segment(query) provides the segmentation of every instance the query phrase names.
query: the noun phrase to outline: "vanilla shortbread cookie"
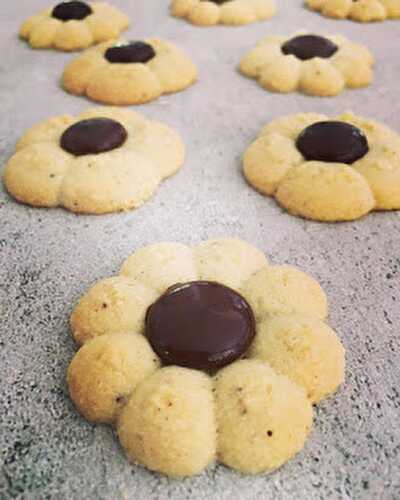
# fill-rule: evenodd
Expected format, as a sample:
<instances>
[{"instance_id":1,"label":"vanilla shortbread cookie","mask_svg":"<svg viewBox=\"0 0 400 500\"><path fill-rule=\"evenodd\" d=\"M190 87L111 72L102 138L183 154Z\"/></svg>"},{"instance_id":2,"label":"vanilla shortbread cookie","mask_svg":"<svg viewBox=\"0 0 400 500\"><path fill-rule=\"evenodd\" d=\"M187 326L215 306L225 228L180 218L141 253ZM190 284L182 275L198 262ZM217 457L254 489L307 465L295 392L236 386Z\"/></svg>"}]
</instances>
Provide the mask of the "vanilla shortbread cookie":
<instances>
[{"instance_id":1,"label":"vanilla shortbread cookie","mask_svg":"<svg viewBox=\"0 0 400 500\"><path fill-rule=\"evenodd\" d=\"M400 18L400 0L305 0L306 5L313 10L319 11L325 16L340 19L351 19L360 22L365 22L382 21L386 19L391 19Z\"/></svg>"},{"instance_id":2,"label":"vanilla shortbread cookie","mask_svg":"<svg viewBox=\"0 0 400 500\"><path fill-rule=\"evenodd\" d=\"M128 17L111 5L104 2L94 2L66 1L28 18L21 26L19 33L21 38L28 41L31 47L37 49L45 49L52 48L65 51L71 51L83 49L97 43L117 38L130 24Z\"/></svg>"},{"instance_id":3,"label":"vanilla shortbread cookie","mask_svg":"<svg viewBox=\"0 0 400 500\"><path fill-rule=\"evenodd\" d=\"M179 243L159 243L142 248L125 260L118 275L95 284L81 299L73 311L70 324L74 338L81 346L67 370L70 395L80 413L90 421L115 425L121 443L131 461L173 477L189 476L200 473L215 460L242 472L251 474L277 469L301 450L310 431L313 417L312 405L335 392L344 379L345 353L338 336L325 322L328 312L327 299L320 285L310 276L293 267L270 265L262 252L240 239L208 240L192 248Z\"/></svg>"},{"instance_id":4,"label":"vanilla shortbread cookie","mask_svg":"<svg viewBox=\"0 0 400 500\"><path fill-rule=\"evenodd\" d=\"M275 0L172 0L170 9L173 16L187 19L192 23L199 26L209 26L218 24L233 25L243 25L268 19L276 14Z\"/></svg>"},{"instance_id":5,"label":"vanilla shortbread cookie","mask_svg":"<svg viewBox=\"0 0 400 500\"><path fill-rule=\"evenodd\" d=\"M172 129L161 123L148 120L142 115L131 111L107 107L88 110L77 117L66 115L49 119L36 125L26 132L17 144L15 154L9 159L4 172L4 184L11 195L19 201L33 206L44 207L62 206L74 212L99 214L130 209L139 207L154 194L162 180L176 173L184 161L185 150L180 136Z\"/></svg>"},{"instance_id":6,"label":"vanilla shortbread cookie","mask_svg":"<svg viewBox=\"0 0 400 500\"><path fill-rule=\"evenodd\" d=\"M261 86L270 91L276 92L287 93L299 90L309 95L326 96L333 96L339 94L345 87L356 88L367 86L372 80L372 67L374 60L372 55L365 46L349 42L346 38L340 35L319 36L302 32L289 37L268 36L263 39L247 54L242 58L239 68L242 74L258 80Z\"/></svg>"},{"instance_id":7,"label":"vanilla shortbread cookie","mask_svg":"<svg viewBox=\"0 0 400 500\"><path fill-rule=\"evenodd\" d=\"M177 92L186 88L194 83L197 78L197 68L186 53L172 43L158 39L150 39L143 42L139 41L125 42L119 41L107 42L87 50L67 65L62 78L62 85L69 92L76 95L85 95L91 99L103 103L117 105L127 105L144 103L155 99L164 94Z\"/></svg>"},{"instance_id":8,"label":"vanilla shortbread cookie","mask_svg":"<svg viewBox=\"0 0 400 500\"><path fill-rule=\"evenodd\" d=\"M244 175L250 184L263 194L274 196L279 203L291 213L305 218L323 221L344 221L360 218L372 210L393 210L400 209L400 136L389 128L377 122L348 113L343 114L336 118L329 118L321 114L307 113L283 117L271 122L262 129L258 137L246 150L243 160Z\"/></svg>"}]
</instances>

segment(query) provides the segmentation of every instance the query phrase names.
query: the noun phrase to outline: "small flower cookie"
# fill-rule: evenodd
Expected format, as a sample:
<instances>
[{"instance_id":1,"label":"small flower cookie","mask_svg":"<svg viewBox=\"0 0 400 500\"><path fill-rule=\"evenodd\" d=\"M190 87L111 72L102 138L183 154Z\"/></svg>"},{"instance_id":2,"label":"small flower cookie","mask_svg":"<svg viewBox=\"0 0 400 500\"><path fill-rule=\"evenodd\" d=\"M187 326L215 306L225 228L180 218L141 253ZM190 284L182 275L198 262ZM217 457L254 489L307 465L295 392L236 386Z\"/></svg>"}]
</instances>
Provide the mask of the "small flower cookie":
<instances>
[{"instance_id":1,"label":"small flower cookie","mask_svg":"<svg viewBox=\"0 0 400 500\"><path fill-rule=\"evenodd\" d=\"M171 12L173 16L187 19L193 24L200 26L209 26L218 24L233 25L243 25L268 19L274 16L276 12L275 0L172 0L171 5Z\"/></svg>"},{"instance_id":2,"label":"small flower cookie","mask_svg":"<svg viewBox=\"0 0 400 500\"><path fill-rule=\"evenodd\" d=\"M160 243L140 249L125 261L118 276L98 282L81 299L71 315L71 326L74 338L81 346L67 370L70 395L80 413L89 421L114 424L121 443L131 461L173 477L190 476L201 472L216 459L228 466L248 474L273 470L281 466L301 450L311 428L313 416L312 405L333 394L344 379L345 354L342 344L334 331L324 321L327 315L327 299L319 284L308 275L289 265L270 265L262 252L243 241L231 239L206 241L193 248L177 243Z\"/></svg>"},{"instance_id":3,"label":"small flower cookie","mask_svg":"<svg viewBox=\"0 0 400 500\"><path fill-rule=\"evenodd\" d=\"M99 2L66 1L59 4L27 19L20 28L20 37L28 41L31 47L37 49L45 49L52 48L65 51L71 51L83 49L97 43L117 38L129 25L129 19L120 11L107 3Z\"/></svg>"},{"instance_id":4,"label":"small flower cookie","mask_svg":"<svg viewBox=\"0 0 400 500\"><path fill-rule=\"evenodd\" d=\"M275 197L278 202L291 213L309 219L324 221L340 221L353 220L361 217L373 210L393 210L400 209L400 136L389 128L374 121L347 113L333 119L319 114L308 113L288 116L273 121L262 129L258 137L245 152L243 160L244 175L250 184L261 193Z\"/></svg>"},{"instance_id":5,"label":"small flower cookie","mask_svg":"<svg viewBox=\"0 0 400 500\"><path fill-rule=\"evenodd\" d=\"M197 68L186 53L172 43L158 39L151 39L146 41L116 42L107 42L87 50L66 66L62 79L62 85L69 92L76 95L85 95L91 99L102 103L116 105L127 105L144 103L155 99L164 94L176 92L184 89L193 84L197 78Z\"/></svg>"},{"instance_id":6,"label":"small flower cookie","mask_svg":"<svg viewBox=\"0 0 400 500\"><path fill-rule=\"evenodd\" d=\"M90 109L77 117L66 115L49 119L34 126L23 135L16 147L16 152L7 163L4 172L4 183L9 193L20 202L39 207L53 207L62 206L74 212L99 214L137 208L154 194L162 180L177 172L184 160L184 146L178 134L164 124L149 120L135 112L106 107Z\"/></svg>"},{"instance_id":7,"label":"small flower cookie","mask_svg":"<svg viewBox=\"0 0 400 500\"><path fill-rule=\"evenodd\" d=\"M349 42L345 37L338 35L324 37L311 34L301 33L288 38L276 36L268 36L262 40L246 55L242 58L239 68L242 74L258 80L261 86L270 91L276 92L287 93L299 90L307 94L317 96L333 96L339 94L345 87L356 88L367 86L372 80L372 67L374 60L372 55L365 46Z\"/></svg>"},{"instance_id":8,"label":"small flower cookie","mask_svg":"<svg viewBox=\"0 0 400 500\"><path fill-rule=\"evenodd\" d=\"M386 19L391 19L400 18L400 0L306 0L306 5L313 10L320 11L322 15L333 18L342 19L351 19L360 22L365 22L382 21Z\"/></svg>"}]
</instances>

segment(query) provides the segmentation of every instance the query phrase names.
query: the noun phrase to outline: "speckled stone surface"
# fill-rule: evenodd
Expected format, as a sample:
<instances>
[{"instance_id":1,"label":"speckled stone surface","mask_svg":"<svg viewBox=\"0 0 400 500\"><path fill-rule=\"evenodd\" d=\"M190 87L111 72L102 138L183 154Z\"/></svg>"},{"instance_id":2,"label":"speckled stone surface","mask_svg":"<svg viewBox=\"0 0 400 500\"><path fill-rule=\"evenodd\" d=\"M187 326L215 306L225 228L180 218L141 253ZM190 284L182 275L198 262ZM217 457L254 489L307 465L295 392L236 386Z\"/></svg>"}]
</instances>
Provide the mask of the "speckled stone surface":
<instances>
[{"instance_id":1,"label":"speckled stone surface","mask_svg":"<svg viewBox=\"0 0 400 500\"><path fill-rule=\"evenodd\" d=\"M267 22L239 28L197 28L168 16L167 0L114 1L132 16L131 38L158 35L185 45L200 68L200 82L188 90L140 107L143 113L179 129L188 146L187 162L179 174L166 182L151 201L137 211L106 216L76 216L61 209L37 210L13 202L0 187L0 451L1 455L0 498L53 499L194 499L240 500L255 499L400 499L400 213L375 213L356 223L322 224L293 218L279 209L273 200L260 196L246 185L240 173L240 155L265 122L281 114L303 111L334 113L349 109L383 121L400 131L398 90L400 21L365 25L330 20L302 8L302 0L279 0L279 15ZM128 464L110 428L90 425L78 416L66 392L65 373L75 349L67 323L73 304L92 283L115 272L124 258L142 245L166 239L190 243L207 238L231 235L245 239L263 249L275 263L288 262L297 264L320 280L328 294L331 306L330 323L337 329L347 349L347 381L338 394L317 407L314 429L302 453L274 474L246 477L217 465L198 477L177 482ZM347 91L337 98L318 99L294 94L289 96L266 93L258 84L234 72L239 59L263 34L286 34L302 28L344 34L369 45L378 58L374 86L360 91ZM67 112L79 112L92 105L87 100L67 95L56 85L64 65L74 55L31 50L15 36L20 22L28 15L47 5L46 0L19 0L0 3L0 163L10 156L19 134L40 119Z\"/></svg>"}]
</instances>

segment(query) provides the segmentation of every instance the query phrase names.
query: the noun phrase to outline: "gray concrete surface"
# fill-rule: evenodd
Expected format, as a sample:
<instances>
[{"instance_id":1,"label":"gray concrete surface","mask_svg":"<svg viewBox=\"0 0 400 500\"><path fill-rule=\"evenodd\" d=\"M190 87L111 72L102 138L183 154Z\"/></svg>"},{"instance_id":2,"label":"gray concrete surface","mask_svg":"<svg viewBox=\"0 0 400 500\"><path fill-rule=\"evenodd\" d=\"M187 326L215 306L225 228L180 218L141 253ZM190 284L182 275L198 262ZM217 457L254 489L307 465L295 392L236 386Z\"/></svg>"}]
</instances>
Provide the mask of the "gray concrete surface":
<instances>
[{"instance_id":1,"label":"gray concrete surface","mask_svg":"<svg viewBox=\"0 0 400 500\"><path fill-rule=\"evenodd\" d=\"M245 27L200 29L168 16L167 0L114 1L132 16L131 39L155 35L171 39L186 47L200 68L200 82L189 90L140 107L147 116L164 121L180 130L188 147L187 162L179 174L165 183L151 202L135 212L98 217L76 216L65 211L32 209L13 202L0 187L0 397L0 498L53 499L214 499L218 500L277 499L400 499L400 278L400 213L379 213L350 224L320 224L291 217L247 186L240 174L240 155L264 122L283 113L303 111L334 113L349 109L383 121L400 131L400 111L398 98L400 22L365 25L328 20L304 9L301 0L278 0L280 14L270 21ZM328 293L331 307L330 322L340 334L347 348L347 380L339 394L317 407L314 430L301 455L272 475L244 477L222 466L215 466L199 477L177 482L128 464L109 426L90 426L77 415L67 395L64 373L76 347L69 334L68 318L74 303L90 284L115 272L124 257L144 244L166 239L192 243L208 237L237 236L258 245L277 263L295 263L319 278ZM286 34L302 28L344 34L369 45L378 58L374 86L360 91L349 91L336 98L320 99L297 95L283 96L270 94L233 71L241 55L266 33ZM1 1L0 6L0 163L12 154L15 141L26 128L48 116L82 111L92 103L66 94L56 85L64 65L72 55L31 50L15 37L19 23L28 15L47 5L47 0Z\"/></svg>"}]
</instances>

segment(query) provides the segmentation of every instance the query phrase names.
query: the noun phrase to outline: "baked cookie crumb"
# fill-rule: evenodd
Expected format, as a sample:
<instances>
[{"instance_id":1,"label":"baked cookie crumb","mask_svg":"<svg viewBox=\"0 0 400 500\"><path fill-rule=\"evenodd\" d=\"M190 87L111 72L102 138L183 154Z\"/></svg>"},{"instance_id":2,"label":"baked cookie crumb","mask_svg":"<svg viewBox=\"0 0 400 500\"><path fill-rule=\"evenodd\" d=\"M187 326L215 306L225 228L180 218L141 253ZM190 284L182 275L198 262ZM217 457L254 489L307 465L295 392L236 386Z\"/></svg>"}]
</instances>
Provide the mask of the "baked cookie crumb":
<instances>
[{"instance_id":1,"label":"baked cookie crumb","mask_svg":"<svg viewBox=\"0 0 400 500\"><path fill-rule=\"evenodd\" d=\"M128 17L113 6L103 2L84 2L75 0L62 2L35 15L28 18L21 26L19 32L20 38L26 40L33 49L47 49L51 48L64 51L72 51L84 49L98 43L117 38L130 24Z\"/></svg>"}]
</instances>

